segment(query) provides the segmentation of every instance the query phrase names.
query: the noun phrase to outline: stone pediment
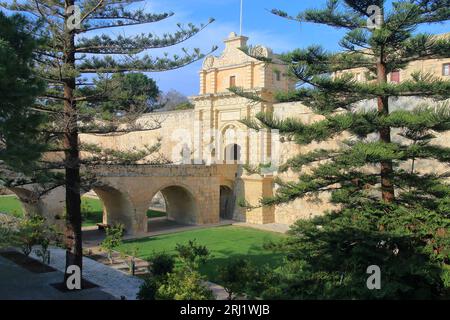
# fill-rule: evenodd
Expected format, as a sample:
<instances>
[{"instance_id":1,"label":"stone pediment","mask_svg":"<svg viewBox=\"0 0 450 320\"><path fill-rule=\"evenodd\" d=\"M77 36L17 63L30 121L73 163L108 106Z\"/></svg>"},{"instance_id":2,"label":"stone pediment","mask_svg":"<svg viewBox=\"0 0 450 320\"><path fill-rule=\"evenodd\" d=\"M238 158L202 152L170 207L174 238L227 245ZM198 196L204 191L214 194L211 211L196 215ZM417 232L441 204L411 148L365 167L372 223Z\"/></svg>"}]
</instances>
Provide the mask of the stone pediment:
<instances>
[{"instance_id":1,"label":"stone pediment","mask_svg":"<svg viewBox=\"0 0 450 320\"><path fill-rule=\"evenodd\" d=\"M247 46L247 42L248 38L243 36L237 36L233 31L225 41L225 48L222 54L219 56L210 55L206 57L203 63L202 69L207 70L215 68L221 68L243 64L251 62L259 62L259 60L248 55L239 49ZM251 48L250 54L254 56L269 58L273 55L270 49L262 45L258 45Z\"/></svg>"}]
</instances>

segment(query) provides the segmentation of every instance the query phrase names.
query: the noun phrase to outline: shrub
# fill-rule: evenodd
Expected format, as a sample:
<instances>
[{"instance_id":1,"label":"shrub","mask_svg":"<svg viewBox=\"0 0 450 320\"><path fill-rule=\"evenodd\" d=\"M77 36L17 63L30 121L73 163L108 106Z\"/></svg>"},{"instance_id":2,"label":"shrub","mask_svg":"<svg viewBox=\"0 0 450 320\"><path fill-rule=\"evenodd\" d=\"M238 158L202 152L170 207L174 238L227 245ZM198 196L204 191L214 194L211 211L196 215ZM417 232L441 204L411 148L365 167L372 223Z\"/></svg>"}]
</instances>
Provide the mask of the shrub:
<instances>
[{"instance_id":1,"label":"shrub","mask_svg":"<svg viewBox=\"0 0 450 320\"><path fill-rule=\"evenodd\" d=\"M139 300L155 300L156 294L161 284L160 283L159 279L156 279L158 278L151 276L147 276L149 277L146 277L144 282L140 287L139 291L136 298Z\"/></svg>"},{"instance_id":2,"label":"shrub","mask_svg":"<svg viewBox=\"0 0 450 320\"><path fill-rule=\"evenodd\" d=\"M150 262L149 266L149 270L153 276L157 277L164 276L165 276L173 271L175 263L175 259L172 255L162 252L160 253L154 253L150 260L148 261Z\"/></svg>"},{"instance_id":3,"label":"shrub","mask_svg":"<svg viewBox=\"0 0 450 320\"><path fill-rule=\"evenodd\" d=\"M150 260L151 264L148 270L153 274L144 281L140 288L137 298L141 300L152 300L156 299L171 300L207 300L214 299L214 295L207 285L206 280L198 271L199 265L205 262L209 256L209 250L204 246L198 245L193 239L186 244L176 244L177 257L180 263L176 266L175 263L175 257L165 253L155 253Z\"/></svg>"},{"instance_id":4,"label":"shrub","mask_svg":"<svg viewBox=\"0 0 450 320\"><path fill-rule=\"evenodd\" d=\"M186 265L192 269L197 269L199 265L204 263L208 258L210 254L208 249L204 246L197 244L195 239L190 241L186 244L177 244L175 249L178 253L178 257L182 263Z\"/></svg>"},{"instance_id":5,"label":"shrub","mask_svg":"<svg viewBox=\"0 0 450 320\"><path fill-rule=\"evenodd\" d=\"M252 280L255 271L253 267L247 259L242 258L238 258L232 260L225 265L218 268L218 275L219 283L223 286L225 290L228 294L228 299L230 300L234 299L237 295L241 295L245 293L248 285Z\"/></svg>"},{"instance_id":6,"label":"shrub","mask_svg":"<svg viewBox=\"0 0 450 320\"><path fill-rule=\"evenodd\" d=\"M207 286L205 280L197 270L192 270L185 265L175 271L175 272L168 274L167 278L158 289L156 296L157 299L168 300L213 300L214 296L211 290Z\"/></svg>"}]
</instances>

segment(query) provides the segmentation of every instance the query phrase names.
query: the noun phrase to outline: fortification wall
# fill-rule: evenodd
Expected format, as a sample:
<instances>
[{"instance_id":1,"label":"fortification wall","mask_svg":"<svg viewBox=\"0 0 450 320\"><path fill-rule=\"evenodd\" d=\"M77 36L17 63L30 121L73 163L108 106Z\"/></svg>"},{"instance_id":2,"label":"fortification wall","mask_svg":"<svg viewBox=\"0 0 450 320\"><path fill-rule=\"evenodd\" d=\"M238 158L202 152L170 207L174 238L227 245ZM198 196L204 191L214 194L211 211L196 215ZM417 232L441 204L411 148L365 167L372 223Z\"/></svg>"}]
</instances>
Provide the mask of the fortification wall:
<instances>
[{"instance_id":1,"label":"fortification wall","mask_svg":"<svg viewBox=\"0 0 450 320\"><path fill-rule=\"evenodd\" d=\"M90 135L84 134L80 135L80 140L84 143L89 143L94 144L104 149L109 149L125 151L134 149L138 150L143 148L146 145L151 146L158 142L158 139L161 139L161 148L159 153L164 155L175 163L181 160L181 154L183 146L179 142L180 135L192 135L194 126L194 110L183 110L179 111L157 112L144 115L137 121L145 128L149 129L158 126L159 128L154 130L130 132L131 133L112 135Z\"/></svg>"}]
</instances>

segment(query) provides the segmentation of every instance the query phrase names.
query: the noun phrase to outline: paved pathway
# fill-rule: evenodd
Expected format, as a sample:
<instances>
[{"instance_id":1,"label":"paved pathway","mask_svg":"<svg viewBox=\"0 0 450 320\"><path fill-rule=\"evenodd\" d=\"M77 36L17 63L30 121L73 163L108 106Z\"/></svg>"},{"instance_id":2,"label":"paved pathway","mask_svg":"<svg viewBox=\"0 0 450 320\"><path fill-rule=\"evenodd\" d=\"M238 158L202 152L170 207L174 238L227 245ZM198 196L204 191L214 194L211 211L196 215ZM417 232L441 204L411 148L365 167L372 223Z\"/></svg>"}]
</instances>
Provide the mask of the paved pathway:
<instances>
[{"instance_id":1,"label":"paved pathway","mask_svg":"<svg viewBox=\"0 0 450 320\"><path fill-rule=\"evenodd\" d=\"M61 282L64 276L62 272L57 271L42 273L34 273L25 269L17 264L5 258L0 256L0 299L3 300L112 300L117 298L107 293L101 288L92 288L79 291L62 292L50 285Z\"/></svg>"},{"instance_id":2,"label":"paved pathway","mask_svg":"<svg viewBox=\"0 0 450 320\"><path fill-rule=\"evenodd\" d=\"M289 225L285 224L276 223L262 224L254 224L243 222L234 222L233 225L247 227L253 228L261 230L274 232L281 233L285 233L290 229Z\"/></svg>"},{"instance_id":3,"label":"paved pathway","mask_svg":"<svg viewBox=\"0 0 450 320\"><path fill-rule=\"evenodd\" d=\"M83 257L83 277L89 281L94 283L101 287L102 290L119 299L123 296L124 297L129 300L135 300L140 286L143 282L143 280L139 278L131 276L97 262L89 258ZM57 248L51 248L51 258L50 265L61 272L65 272L65 250ZM30 256L34 258L37 258L33 252Z\"/></svg>"}]
</instances>

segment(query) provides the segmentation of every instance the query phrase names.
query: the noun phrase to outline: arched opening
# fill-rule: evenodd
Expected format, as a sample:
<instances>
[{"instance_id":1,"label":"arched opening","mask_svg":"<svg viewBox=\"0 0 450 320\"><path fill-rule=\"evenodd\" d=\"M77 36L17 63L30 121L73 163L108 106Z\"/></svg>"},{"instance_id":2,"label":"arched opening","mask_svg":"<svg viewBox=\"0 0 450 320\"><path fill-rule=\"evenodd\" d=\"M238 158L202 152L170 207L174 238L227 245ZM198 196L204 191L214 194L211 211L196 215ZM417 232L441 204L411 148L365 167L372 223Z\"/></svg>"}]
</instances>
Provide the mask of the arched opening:
<instances>
[{"instance_id":1,"label":"arched opening","mask_svg":"<svg viewBox=\"0 0 450 320\"><path fill-rule=\"evenodd\" d=\"M167 214L166 201L162 192L160 191L155 194L155 195L151 201L150 205L147 211L147 217L150 219L156 219L167 218Z\"/></svg>"},{"instance_id":2,"label":"arched opening","mask_svg":"<svg viewBox=\"0 0 450 320\"><path fill-rule=\"evenodd\" d=\"M195 224L196 222L198 208L195 200L191 192L184 187L176 185L165 187L159 190L152 199L149 210L156 216L154 217L149 217L149 230L156 229L151 225L163 220L167 221L168 220L183 224ZM158 218L158 212L160 213Z\"/></svg>"},{"instance_id":3,"label":"arched opening","mask_svg":"<svg viewBox=\"0 0 450 320\"><path fill-rule=\"evenodd\" d=\"M7 189L10 191L5 194L0 196L0 212L4 214L11 215L20 218L31 215L40 214L40 205L38 195L34 192L25 188L15 187Z\"/></svg>"},{"instance_id":4,"label":"arched opening","mask_svg":"<svg viewBox=\"0 0 450 320\"><path fill-rule=\"evenodd\" d=\"M220 185L220 218L223 219L232 219L233 217L234 205L234 199L233 190L227 186Z\"/></svg>"},{"instance_id":5,"label":"arched opening","mask_svg":"<svg viewBox=\"0 0 450 320\"><path fill-rule=\"evenodd\" d=\"M241 157L241 148L238 144L234 143L232 144L230 144L225 147L224 154L225 155L224 160L229 161L239 161Z\"/></svg>"},{"instance_id":6,"label":"arched opening","mask_svg":"<svg viewBox=\"0 0 450 320\"><path fill-rule=\"evenodd\" d=\"M221 136L219 142L220 147L219 150L220 152L219 159L227 163L241 163L243 155L242 152L242 146L245 145L247 136L245 131L241 129L233 124L227 124L221 131Z\"/></svg>"},{"instance_id":7,"label":"arched opening","mask_svg":"<svg viewBox=\"0 0 450 320\"><path fill-rule=\"evenodd\" d=\"M0 198L0 212L5 214L14 216L20 219L36 215L43 217L48 224L52 225L61 230L63 230L64 224L64 193L65 191L63 187L59 187L48 190L38 185L34 184L20 187L13 187L7 188L10 192Z\"/></svg>"},{"instance_id":8,"label":"arched opening","mask_svg":"<svg viewBox=\"0 0 450 320\"><path fill-rule=\"evenodd\" d=\"M100 227L120 223L124 225L126 231L131 230L136 223L133 207L125 194L114 188L107 186L97 186L90 191L84 190L81 191L81 208L82 228L85 230L94 230ZM1 208L8 205L11 209L10 212L5 212L21 217L28 215L38 214L46 218L47 222L64 226L64 217L66 212L65 199L65 187L59 187L48 192L39 190L20 188L9 188L15 194L0 198L0 211L7 211Z\"/></svg>"},{"instance_id":9,"label":"arched opening","mask_svg":"<svg viewBox=\"0 0 450 320\"><path fill-rule=\"evenodd\" d=\"M109 225L117 224L119 223L124 225L126 231L128 231L132 228L134 220L134 211L132 206L124 194L120 191L111 187L105 186L93 188L96 193L103 204L103 223Z\"/></svg>"}]
</instances>

